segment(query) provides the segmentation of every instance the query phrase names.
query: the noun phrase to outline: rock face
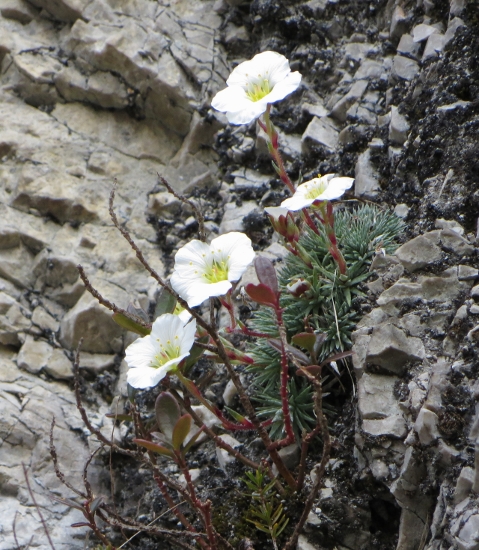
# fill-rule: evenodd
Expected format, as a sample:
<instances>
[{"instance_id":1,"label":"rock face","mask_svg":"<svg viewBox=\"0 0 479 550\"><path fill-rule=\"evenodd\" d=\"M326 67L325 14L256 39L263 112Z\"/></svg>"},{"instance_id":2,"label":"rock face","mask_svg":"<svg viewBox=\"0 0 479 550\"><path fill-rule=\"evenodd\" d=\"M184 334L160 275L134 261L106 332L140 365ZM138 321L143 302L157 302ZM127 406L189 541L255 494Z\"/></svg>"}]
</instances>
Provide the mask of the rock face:
<instances>
[{"instance_id":1,"label":"rock face","mask_svg":"<svg viewBox=\"0 0 479 550\"><path fill-rule=\"evenodd\" d=\"M157 289L109 218L108 197L116 180L116 213L158 273L164 275L160 247L169 253L194 235L196 226L189 209L157 185L157 173L165 176L177 190L202 196L208 236L235 230L246 231L260 248L269 244L261 207L281 202L274 173L264 161L265 138L255 125L227 128L224 116L208 109L212 95L223 86L232 65L267 49L282 51L303 75L301 90L273 107L287 168L295 178L335 172L356 178L354 196L393 208L404 217L413 238L401 246L394 257L376 256L372 268L378 279L368 282L370 310L353 334L358 401L355 427L349 423L338 438L338 448L300 548L315 548L323 544L325 521L336 521L327 546L359 550L363 548L447 550L452 547L476 549L479 511L474 494L479 492L477 382L479 293L476 246L477 186L476 92L479 77L475 60L478 38L474 2L453 0L450 5L419 0L414 9L404 3L363 3L325 0L295 1L183 0L156 2L85 0L2 0L0 7L0 374L0 550L16 548L13 532L14 518L19 545L49 549L24 480L23 463L57 549L84 548L83 533L69 527L82 519L80 512L49 500L49 494L72 497L55 476L48 450L50 421L56 418L55 439L60 464L74 485L80 487L84 462L98 446L80 420L71 387L73 351L83 337L80 367L93 398L86 406L95 426L111 434L107 400L127 394L122 350L133 338L111 322L109 313L86 292L75 267L81 263L95 287L122 308L135 300L146 310L153 305ZM95 493L109 494L100 457L89 470ZM279 263L285 250L273 242L266 253ZM218 161L227 172L219 182ZM109 388L103 396L93 388Z\"/></svg>"}]
</instances>

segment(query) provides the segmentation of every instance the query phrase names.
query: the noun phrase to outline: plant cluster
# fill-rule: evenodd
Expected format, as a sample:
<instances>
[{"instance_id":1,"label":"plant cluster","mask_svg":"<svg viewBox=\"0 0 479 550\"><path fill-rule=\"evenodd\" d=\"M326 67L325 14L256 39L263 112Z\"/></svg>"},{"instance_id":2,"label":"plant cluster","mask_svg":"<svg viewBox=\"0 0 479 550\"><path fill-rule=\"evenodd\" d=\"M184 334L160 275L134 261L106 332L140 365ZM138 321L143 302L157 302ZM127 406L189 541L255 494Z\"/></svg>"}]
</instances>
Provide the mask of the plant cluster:
<instances>
[{"instance_id":1,"label":"plant cluster","mask_svg":"<svg viewBox=\"0 0 479 550\"><path fill-rule=\"evenodd\" d=\"M52 430L51 451L57 475L81 500L61 501L82 511L85 522L106 548L116 549L101 528L102 522L131 533L141 532L160 537L181 548L210 550L233 549L227 534L216 530L211 500L202 498L192 479L187 461L194 446L205 436L236 459L245 469L244 483L253 501L247 520L269 536L276 550L283 536L282 550L292 550L317 496L330 455L331 444L323 399L335 384L350 355L350 336L358 315L353 306L361 291L361 284L368 276L373 254L391 252L402 223L391 214L368 205L335 213L331 200L338 199L353 185L353 179L329 174L294 187L286 171L279 150L278 135L270 119L270 105L297 89L302 75L291 72L286 58L274 52L265 52L238 66L227 81L228 87L214 98L212 106L226 113L231 124L243 124L256 119L266 133L275 171L293 195L278 207L266 209L272 224L289 252L283 267L278 271L268 258L256 254L248 237L235 231L206 242L202 214L191 200L177 195L163 178L168 191L191 205L197 216L200 235L176 252L173 274L167 282L148 263L127 230L119 224L114 211L114 189L110 198L110 215L116 227L131 246L141 263L162 288L152 323L146 313L131 307L122 310L99 293L91 284L80 266L80 274L87 289L113 313L113 320L140 337L126 349L130 401L125 415L115 415L117 421L130 422L136 436L122 447L91 426L80 398L78 372L76 367L77 406L88 429L100 440L101 444L148 467L171 513L175 515L182 527L173 531L118 515L117 510L92 492L85 469L85 491L70 486L57 463ZM239 407L222 410L205 395L203 384L192 375L192 366L201 358L223 364L239 395ZM208 409L224 432L251 432L263 442L264 454L260 462L235 448L201 420L196 404ZM242 275L253 262L259 283L245 285L245 296L259 307L248 324L240 320L233 294ZM144 415L134 398L137 391L158 386L154 416ZM315 468L314 482L306 482L308 449L315 438L322 442L322 456ZM304 505L295 526L291 526L280 499L294 493ZM279 451L296 443L301 455L297 469L288 469ZM245 365L253 378L254 393L241 382L237 365ZM162 466L167 460L183 474L184 484L167 474ZM219 309L225 308L230 322L219 325ZM193 515L183 512L183 503L188 505Z\"/></svg>"}]
</instances>

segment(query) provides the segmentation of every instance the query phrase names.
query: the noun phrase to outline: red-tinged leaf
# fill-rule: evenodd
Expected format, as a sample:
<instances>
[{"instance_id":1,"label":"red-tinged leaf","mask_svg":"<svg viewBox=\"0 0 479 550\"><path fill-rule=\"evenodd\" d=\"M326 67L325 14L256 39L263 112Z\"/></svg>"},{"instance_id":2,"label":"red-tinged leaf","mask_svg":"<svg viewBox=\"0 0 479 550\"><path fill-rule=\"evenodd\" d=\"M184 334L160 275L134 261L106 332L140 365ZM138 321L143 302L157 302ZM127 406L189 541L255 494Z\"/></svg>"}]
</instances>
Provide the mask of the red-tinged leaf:
<instances>
[{"instance_id":1,"label":"red-tinged leaf","mask_svg":"<svg viewBox=\"0 0 479 550\"><path fill-rule=\"evenodd\" d=\"M151 327L144 326L131 318L121 313L116 312L112 316L113 321L120 326L130 331L143 336L149 335L151 331Z\"/></svg>"},{"instance_id":2,"label":"red-tinged leaf","mask_svg":"<svg viewBox=\"0 0 479 550\"><path fill-rule=\"evenodd\" d=\"M61 498L51 495L50 494L50 498L55 501L59 503L69 507L79 509L77 510L83 511L84 507L72 500L67 498Z\"/></svg>"},{"instance_id":3,"label":"red-tinged leaf","mask_svg":"<svg viewBox=\"0 0 479 550\"><path fill-rule=\"evenodd\" d=\"M180 408L175 398L168 392L162 392L157 398L155 404L155 411L157 423L160 430L163 434L168 442L171 442L174 428L181 414Z\"/></svg>"},{"instance_id":4,"label":"red-tinged leaf","mask_svg":"<svg viewBox=\"0 0 479 550\"><path fill-rule=\"evenodd\" d=\"M92 513L96 512L96 511L101 504L103 500L104 497L103 496L99 496L94 499L90 505L90 510Z\"/></svg>"},{"instance_id":5,"label":"red-tinged leaf","mask_svg":"<svg viewBox=\"0 0 479 550\"><path fill-rule=\"evenodd\" d=\"M71 527L75 527L73 528L80 527L91 527L91 523L79 522L77 523L71 524Z\"/></svg>"},{"instance_id":6,"label":"red-tinged leaf","mask_svg":"<svg viewBox=\"0 0 479 550\"><path fill-rule=\"evenodd\" d=\"M307 364L311 361L308 356L298 349L286 343L286 351L297 359L301 364ZM282 351L282 343L280 339L268 339L267 341L269 345L281 353Z\"/></svg>"},{"instance_id":7,"label":"red-tinged leaf","mask_svg":"<svg viewBox=\"0 0 479 550\"><path fill-rule=\"evenodd\" d=\"M125 414L108 413L108 414L104 415L108 418L112 418L118 421L132 421L133 419L133 417L129 415Z\"/></svg>"},{"instance_id":8,"label":"red-tinged leaf","mask_svg":"<svg viewBox=\"0 0 479 550\"><path fill-rule=\"evenodd\" d=\"M337 361L351 356L355 353L351 350L343 352L341 352L333 355L329 357L324 361L319 366L323 366L333 361Z\"/></svg>"},{"instance_id":9,"label":"red-tinged leaf","mask_svg":"<svg viewBox=\"0 0 479 550\"><path fill-rule=\"evenodd\" d=\"M246 285L245 290L250 297L255 301L260 304L275 308L277 308L279 304L278 301L278 296L267 286L261 283L258 286L251 283Z\"/></svg>"},{"instance_id":10,"label":"red-tinged leaf","mask_svg":"<svg viewBox=\"0 0 479 550\"><path fill-rule=\"evenodd\" d=\"M186 414L180 417L175 426L173 432L172 442L174 450L180 450L191 428L192 418L189 414Z\"/></svg>"},{"instance_id":11,"label":"red-tinged leaf","mask_svg":"<svg viewBox=\"0 0 479 550\"><path fill-rule=\"evenodd\" d=\"M278 293L278 283L276 271L273 264L271 260L263 256L256 256L254 261L254 265L256 273L260 282L264 285L268 287L276 294Z\"/></svg>"},{"instance_id":12,"label":"red-tinged leaf","mask_svg":"<svg viewBox=\"0 0 479 550\"><path fill-rule=\"evenodd\" d=\"M292 342L296 345L308 350L311 353L314 349L315 344L317 339L315 333L308 333L304 332L294 335L292 338Z\"/></svg>"},{"instance_id":13,"label":"red-tinged leaf","mask_svg":"<svg viewBox=\"0 0 479 550\"><path fill-rule=\"evenodd\" d=\"M174 458L174 454L171 450L167 448L147 440L137 439L132 440L138 445L158 454L172 458Z\"/></svg>"}]
</instances>

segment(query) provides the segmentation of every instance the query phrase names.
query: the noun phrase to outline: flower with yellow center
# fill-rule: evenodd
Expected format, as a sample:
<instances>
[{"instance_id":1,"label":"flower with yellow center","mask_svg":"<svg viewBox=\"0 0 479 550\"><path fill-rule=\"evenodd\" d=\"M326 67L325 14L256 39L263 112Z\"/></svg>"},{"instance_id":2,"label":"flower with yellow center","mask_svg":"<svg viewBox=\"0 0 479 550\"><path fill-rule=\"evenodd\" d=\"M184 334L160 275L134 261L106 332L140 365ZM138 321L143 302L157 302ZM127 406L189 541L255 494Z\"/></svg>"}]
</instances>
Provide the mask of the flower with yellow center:
<instances>
[{"instance_id":1,"label":"flower with yellow center","mask_svg":"<svg viewBox=\"0 0 479 550\"><path fill-rule=\"evenodd\" d=\"M268 104L274 103L282 99L297 89L301 80L301 73L291 71L288 60L281 54L267 50L255 56L250 60L239 64L232 72L226 83L227 88L219 92L213 99L211 104L213 108L225 113L229 122L233 124L246 124L254 120L266 111Z\"/></svg>"},{"instance_id":2,"label":"flower with yellow center","mask_svg":"<svg viewBox=\"0 0 479 550\"><path fill-rule=\"evenodd\" d=\"M293 196L285 200L281 203L281 207L285 208L291 211L297 211L307 207L314 206L323 201L329 201L341 197L347 189L350 189L354 181L354 178L344 177L334 177L334 174L327 174L327 175L313 179L298 186Z\"/></svg>"},{"instance_id":3,"label":"flower with yellow center","mask_svg":"<svg viewBox=\"0 0 479 550\"><path fill-rule=\"evenodd\" d=\"M183 247L176 253L174 271L171 278L171 284L174 290L187 302L190 307L198 306L209 297L225 295L232 287L232 282L238 281L255 256L250 239L242 233L232 232L213 239L210 245L197 240L193 240Z\"/></svg>"},{"instance_id":4,"label":"flower with yellow center","mask_svg":"<svg viewBox=\"0 0 479 550\"><path fill-rule=\"evenodd\" d=\"M162 314L153 323L151 333L143 338L139 338L125 349L125 360L130 368L127 374L127 382L134 388L142 389L154 386L187 357L194 342L196 329L196 321L194 320L185 325L184 321L174 314Z\"/></svg>"}]
</instances>

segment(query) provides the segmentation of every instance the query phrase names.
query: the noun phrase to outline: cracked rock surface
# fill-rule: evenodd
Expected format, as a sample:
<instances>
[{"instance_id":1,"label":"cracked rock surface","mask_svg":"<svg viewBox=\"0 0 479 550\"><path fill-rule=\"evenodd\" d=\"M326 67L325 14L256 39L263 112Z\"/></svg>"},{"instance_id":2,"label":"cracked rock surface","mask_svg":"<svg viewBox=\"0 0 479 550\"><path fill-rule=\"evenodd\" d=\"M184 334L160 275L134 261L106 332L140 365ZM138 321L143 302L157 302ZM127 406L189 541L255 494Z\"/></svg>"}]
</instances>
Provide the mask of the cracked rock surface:
<instances>
[{"instance_id":1,"label":"cracked rock surface","mask_svg":"<svg viewBox=\"0 0 479 550\"><path fill-rule=\"evenodd\" d=\"M116 213L161 276L171 268L171 252L195 236L197 225L190 208L163 192L156 175L164 175L177 191L191 193L202 201L209 238L228 231L246 231L257 248L279 263L286 250L272 238L262 207L277 205L288 195L272 170L263 135L256 124L228 127L224 116L210 110L210 98L222 88L232 66L268 48L283 53L304 77L299 90L271 109L287 168L294 180L333 172L357 178L350 199L371 200L403 217L408 229L395 256L384 256L379 246L360 306L363 315L353 335L354 379L331 427L335 448L320 494L298 543L298 549L478 550L479 434L479 326L477 108L479 85L477 1L359 3L348 0L176 0L169 2L94 0L3 0L0 4L0 495L0 550L15 549L13 524L21 547L49 548L25 481L23 463L57 549L85 548L85 530L69 527L83 519L80 512L50 499L50 495L72 497L55 475L49 452L50 423L55 416L54 438L60 466L74 485L80 488L84 462L99 445L78 416L72 385L72 356L80 338L84 339L80 366L82 395L93 426L120 442L126 432L105 416L126 398L124 348L134 336L121 330L83 287L76 266L82 264L93 285L121 308L134 301L147 311L155 304L157 289L110 220L107 201L116 180ZM124 464L114 480L117 501L149 522L162 508L143 474ZM206 445L193 469L196 483L235 503L238 489L227 472L235 464ZM99 452L88 471L95 494L111 494L107 454ZM211 397L227 395L220 371L210 387ZM150 548L154 542L137 537L134 548ZM254 446L256 442L241 439L237 444ZM197 407L209 425L215 421ZM244 280L255 280L251 269Z\"/></svg>"}]
</instances>

